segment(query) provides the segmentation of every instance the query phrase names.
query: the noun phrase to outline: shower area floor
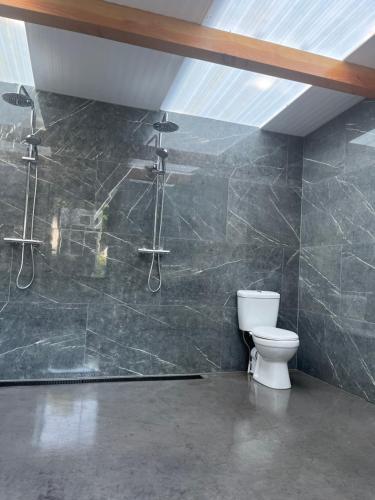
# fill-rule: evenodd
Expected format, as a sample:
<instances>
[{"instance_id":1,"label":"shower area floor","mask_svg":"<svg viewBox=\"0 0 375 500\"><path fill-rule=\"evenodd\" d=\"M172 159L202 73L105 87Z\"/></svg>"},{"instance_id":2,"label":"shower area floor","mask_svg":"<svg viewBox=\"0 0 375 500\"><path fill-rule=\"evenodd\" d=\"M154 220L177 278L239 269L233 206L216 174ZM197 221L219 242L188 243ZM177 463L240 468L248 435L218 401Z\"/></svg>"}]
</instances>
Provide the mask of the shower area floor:
<instances>
[{"instance_id":1,"label":"shower area floor","mask_svg":"<svg viewBox=\"0 0 375 500\"><path fill-rule=\"evenodd\" d=\"M0 500L134 500L138 499L167 500L300 500L369 500L374 498L375 484L374 466L375 448L375 406L299 372L293 372L293 391L273 391L250 381L243 373L215 375L199 380L183 380L18 387L0 387Z\"/></svg>"}]
</instances>

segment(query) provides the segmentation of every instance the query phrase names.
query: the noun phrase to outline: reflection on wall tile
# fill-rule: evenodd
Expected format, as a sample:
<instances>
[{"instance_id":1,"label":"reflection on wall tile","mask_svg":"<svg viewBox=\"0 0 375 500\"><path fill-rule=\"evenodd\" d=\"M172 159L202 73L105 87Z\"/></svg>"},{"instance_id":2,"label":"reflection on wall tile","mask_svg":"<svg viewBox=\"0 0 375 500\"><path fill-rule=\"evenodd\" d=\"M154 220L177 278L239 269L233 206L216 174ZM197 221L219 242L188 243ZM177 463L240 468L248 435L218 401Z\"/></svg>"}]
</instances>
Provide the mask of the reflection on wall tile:
<instances>
[{"instance_id":1,"label":"reflection on wall tile","mask_svg":"<svg viewBox=\"0 0 375 500\"><path fill-rule=\"evenodd\" d=\"M45 242L35 253L36 278L30 290L21 291L16 288L15 281L20 259L20 249L0 243L0 350L0 374L2 378L60 377L116 375L190 373L246 369L248 352L238 329L236 307L236 291L241 288L268 289L282 292L281 324L297 329L296 317L298 278L302 140L234 124L174 114L169 117L180 125L179 132L163 136L163 145L169 148L162 245L172 252L162 258L163 286L160 293L152 294L146 289L151 256L138 254L138 248L151 244L155 191L153 123L161 119L161 113L118 106L44 92L33 92L36 101L38 134L42 142L39 153L39 182L34 235ZM28 132L29 113L1 102L0 147L0 236L20 235L22 231L25 176L22 139ZM24 279L32 272L28 257ZM15 90L13 85L3 84L4 90Z\"/></svg>"},{"instance_id":2,"label":"reflection on wall tile","mask_svg":"<svg viewBox=\"0 0 375 500\"><path fill-rule=\"evenodd\" d=\"M31 301L26 304L14 302L3 303L0 309L0 334L1 338L0 351L0 377L4 379L17 378L54 378L75 376L84 373L84 358L87 306L78 304L45 304Z\"/></svg>"}]
</instances>

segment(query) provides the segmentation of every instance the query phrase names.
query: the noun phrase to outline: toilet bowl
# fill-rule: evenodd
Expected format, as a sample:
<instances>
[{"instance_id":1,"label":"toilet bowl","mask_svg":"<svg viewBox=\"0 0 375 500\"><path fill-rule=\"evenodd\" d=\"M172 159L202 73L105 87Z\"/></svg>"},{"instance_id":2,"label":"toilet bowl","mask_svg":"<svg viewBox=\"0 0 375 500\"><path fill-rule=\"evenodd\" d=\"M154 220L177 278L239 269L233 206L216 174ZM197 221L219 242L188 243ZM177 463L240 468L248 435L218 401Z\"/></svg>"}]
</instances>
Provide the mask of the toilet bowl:
<instances>
[{"instance_id":1,"label":"toilet bowl","mask_svg":"<svg viewBox=\"0 0 375 500\"><path fill-rule=\"evenodd\" d=\"M254 380L268 387L276 389L290 389L291 387L288 366L288 361L296 354L299 344L299 340L297 334L292 331L269 327L259 327L252 330L252 337L258 354L253 376Z\"/></svg>"},{"instance_id":2,"label":"toilet bowl","mask_svg":"<svg viewBox=\"0 0 375 500\"><path fill-rule=\"evenodd\" d=\"M252 352L251 372L253 373L253 380L273 389L290 389L291 385L288 368L288 362L298 350L299 340L297 333L284 329L276 328L280 297L277 292L247 290L238 290L237 297L239 326L242 331L250 334L254 342L256 353Z\"/></svg>"}]
</instances>

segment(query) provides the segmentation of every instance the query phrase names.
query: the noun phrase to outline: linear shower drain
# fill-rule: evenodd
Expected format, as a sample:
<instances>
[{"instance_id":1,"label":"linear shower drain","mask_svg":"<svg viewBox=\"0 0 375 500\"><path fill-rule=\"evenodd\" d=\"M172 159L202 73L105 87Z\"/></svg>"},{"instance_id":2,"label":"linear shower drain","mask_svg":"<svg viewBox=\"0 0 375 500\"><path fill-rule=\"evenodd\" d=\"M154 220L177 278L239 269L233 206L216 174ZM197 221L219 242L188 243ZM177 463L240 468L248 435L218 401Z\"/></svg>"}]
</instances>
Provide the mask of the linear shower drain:
<instances>
[{"instance_id":1,"label":"linear shower drain","mask_svg":"<svg viewBox=\"0 0 375 500\"><path fill-rule=\"evenodd\" d=\"M47 379L13 380L8 380L0 381L0 387L15 386L44 385L71 384L101 383L116 382L164 381L187 380L192 380L203 379L204 377L200 375L168 375L166 376L146 376L132 377L134 376L126 377L92 377L68 379Z\"/></svg>"}]
</instances>

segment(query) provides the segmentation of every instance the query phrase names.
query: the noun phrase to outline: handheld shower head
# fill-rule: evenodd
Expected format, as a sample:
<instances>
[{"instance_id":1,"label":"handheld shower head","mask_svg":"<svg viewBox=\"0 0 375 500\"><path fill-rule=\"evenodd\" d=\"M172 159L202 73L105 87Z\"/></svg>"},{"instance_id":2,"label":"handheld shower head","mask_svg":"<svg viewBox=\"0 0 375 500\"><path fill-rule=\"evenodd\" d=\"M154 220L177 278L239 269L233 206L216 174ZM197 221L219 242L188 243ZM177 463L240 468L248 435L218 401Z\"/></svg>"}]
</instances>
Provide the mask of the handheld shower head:
<instances>
[{"instance_id":1,"label":"handheld shower head","mask_svg":"<svg viewBox=\"0 0 375 500\"><path fill-rule=\"evenodd\" d=\"M165 148L157 148L156 151L157 156L158 156L163 160L165 160L168 156L168 150Z\"/></svg>"},{"instance_id":2,"label":"handheld shower head","mask_svg":"<svg viewBox=\"0 0 375 500\"><path fill-rule=\"evenodd\" d=\"M41 144L41 139L35 135L31 135L31 134L26 136L25 141L28 144L33 146L37 146Z\"/></svg>"}]
</instances>

